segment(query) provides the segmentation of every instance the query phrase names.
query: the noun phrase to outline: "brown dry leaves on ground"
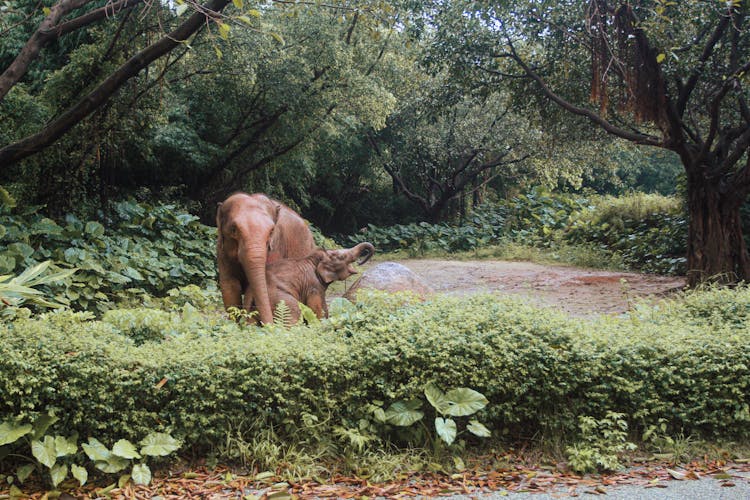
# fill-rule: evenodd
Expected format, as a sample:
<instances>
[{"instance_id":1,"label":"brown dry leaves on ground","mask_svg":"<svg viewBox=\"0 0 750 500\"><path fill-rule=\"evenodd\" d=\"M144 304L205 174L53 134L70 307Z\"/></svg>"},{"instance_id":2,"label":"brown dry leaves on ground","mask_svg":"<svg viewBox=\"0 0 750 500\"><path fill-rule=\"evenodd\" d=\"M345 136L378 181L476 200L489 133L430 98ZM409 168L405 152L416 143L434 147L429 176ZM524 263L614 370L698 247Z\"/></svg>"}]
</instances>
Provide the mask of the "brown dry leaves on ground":
<instances>
[{"instance_id":1,"label":"brown dry leaves on ground","mask_svg":"<svg viewBox=\"0 0 750 500\"><path fill-rule=\"evenodd\" d=\"M217 500L225 499L270 500L328 498L389 498L436 497L460 494L477 494L500 491L521 492L555 492L568 496L577 496L581 494L605 494L608 488L619 485L638 485L648 488L666 487L665 482L710 477L722 481L722 486L733 487L735 480L748 480L737 473L750 473L750 463L746 461L728 463L722 460L699 460L682 466L652 462L637 464L624 472L590 476L579 476L563 470L565 466L525 466L519 458L510 454L502 457L491 457L493 462L501 461L508 464L501 468L486 468L479 466L458 474L404 474L387 483L370 483L365 478L334 476L329 483L324 484L311 480L288 484L273 474L239 475L224 467L208 470L203 468L187 471L173 471L157 475L150 486L135 486L130 483L121 488L88 485L63 494L60 499L149 499L153 500L194 499ZM44 500L51 497L37 485L37 492L26 492L25 498ZM0 489L0 498L9 493L7 489Z\"/></svg>"}]
</instances>

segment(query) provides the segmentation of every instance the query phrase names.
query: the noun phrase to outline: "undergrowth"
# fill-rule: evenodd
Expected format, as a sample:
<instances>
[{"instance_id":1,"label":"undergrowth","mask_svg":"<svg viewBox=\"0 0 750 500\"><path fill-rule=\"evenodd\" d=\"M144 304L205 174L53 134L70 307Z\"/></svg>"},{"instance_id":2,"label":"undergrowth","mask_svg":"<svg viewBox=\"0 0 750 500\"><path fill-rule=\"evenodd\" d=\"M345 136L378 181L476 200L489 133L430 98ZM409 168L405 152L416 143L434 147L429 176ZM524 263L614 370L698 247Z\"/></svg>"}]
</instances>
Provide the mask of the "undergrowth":
<instances>
[{"instance_id":1,"label":"undergrowth","mask_svg":"<svg viewBox=\"0 0 750 500\"><path fill-rule=\"evenodd\" d=\"M368 226L361 232L343 239L349 244L367 238L381 251L408 258L445 257L462 259L479 258L493 258L573 265L605 269L636 270L665 274L684 274L687 223L683 207L677 198L637 193L620 197L577 197L536 190L497 204L477 207L471 215L455 223L429 224L425 222L387 227Z\"/></svg>"},{"instance_id":2,"label":"undergrowth","mask_svg":"<svg viewBox=\"0 0 750 500\"><path fill-rule=\"evenodd\" d=\"M424 303L405 296L368 293L356 305L335 308L332 317L316 326L264 329L237 324L220 315L199 311L189 303L164 305L166 310L139 308L113 311L96 321L88 314L62 311L0 324L0 419L32 419L40 412L56 411L62 430L103 439L136 439L152 431L169 432L198 454L223 444L222 453L267 468L262 456L273 456L282 462L302 449L311 456L378 453L398 448L422 448L440 454L432 423L440 416L424 398L431 382L446 391L460 387L477 390L488 403L476 414L496 438L513 441L551 435L581 436L580 416L600 421L610 412L621 413L628 427L628 441L654 443L663 449L683 435L696 440L747 441L750 412L749 289L742 288L731 291L710 289L652 306L638 305L627 315L586 320L492 296L435 297ZM479 438L462 433L451 446L443 444L446 460ZM275 432L260 441L289 444L268 454L253 450L267 428ZM387 416L400 403L414 429L398 427L403 420ZM262 430L240 430L239 422L263 422Z\"/></svg>"}]
</instances>

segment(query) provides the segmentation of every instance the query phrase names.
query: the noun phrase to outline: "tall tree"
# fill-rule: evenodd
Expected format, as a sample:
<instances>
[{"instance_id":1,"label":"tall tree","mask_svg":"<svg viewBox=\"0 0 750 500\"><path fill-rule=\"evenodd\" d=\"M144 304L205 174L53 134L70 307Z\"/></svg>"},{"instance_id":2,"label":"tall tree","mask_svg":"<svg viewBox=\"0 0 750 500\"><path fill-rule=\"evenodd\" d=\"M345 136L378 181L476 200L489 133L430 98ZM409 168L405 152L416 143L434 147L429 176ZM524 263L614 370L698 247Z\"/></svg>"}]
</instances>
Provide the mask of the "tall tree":
<instances>
[{"instance_id":1,"label":"tall tree","mask_svg":"<svg viewBox=\"0 0 750 500\"><path fill-rule=\"evenodd\" d=\"M606 0L546 2L527 1L499 2L486 1L472 2L473 11L456 2L442 2L432 11L439 19L445 43L459 50L457 40L469 40L467 64L475 69L496 75L499 81L524 77L544 100L565 113L580 116L611 135L636 143L674 151L680 158L686 174L689 217L688 256L689 284L709 279L727 282L750 281L750 259L742 234L740 209L750 190L750 109L748 105L748 73L750 69L750 30L748 24L749 1L741 0L688 0L677 2L662 0Z\"/></svg>"},{"instance_id":2,"label":"tall tree","mask_svg":"<svg viewBox=\"0 0 750 500\"><path fill-rule=\"evenodd\" d=\"M129 80L135 76L157 59L172 51L205 25L207 17L218 15L228 4L230 0L210 0L172 30L138 51L103 79L81 98L48 123L38 132L7 145L0 147L0 167L4 167L34 154L48 147L105 103ZM48 14L11 64L4 70L0 79L0 99L2 99L13 86L19 82L28 69L30 63L50 40L57 37L57 33L64 34L68 32L65 27L66 23L72 23L76 25L74 29L78 29L104 17L109 6L95 9L99 16L94 16L94 9L85 14L65 21L63 17L78 8L94 3L90 0L62 0L51 8ZM125 3L119 7L130 8L135 4ZM81 17L86 18L86 22L80 22Z\"/></svg>"},{"instance_id":3,"label":"tall tree","mask_svg":"<svg viewBox=\"0 0 750 500\"><path fill-rule=\"evenodd\" d=\"M282 34L287 43L281 44L269 37L261 38L250 32L232 37L221 61L205 61L204 67L214 70L210 79L191 91L189 112L207 119L201 135L218 153L204 172L201 182L197 183L199 198L206 201L210 209L230 192L237 189L258 188L258 172L271 170L276 180L290 187L286 194L302 202L306 195L304 190L317 168L307 153L323 129L330 133L351 133L349 129L360 124L381 129L394 103L394 99L376 70L384 53L389 52L390 25L356 12L343 12L314 6L296 9L293 16L284 8L269 9L264 14L264 24ZM224 102L233 102L233 107L226 109ZM219 94L222 100L211 99ZM294 189L295 183L303 189Z\"/></svg>"},{"instance_id":4,"label":"tall tree","mask_svg":"<svg viewBox=\"0 0 750 500\"><path fill-rule=\"evenodd\" d=\"M424 217L433 222L441 221L448 213L451 203L463 196L474 193L499 176L512 177L514 168L529 157L525 144L530 134L523 121L513 114L501 95L497 93L472 95L471 89L451 84L449 76L444 72L431 77L423 76L410 95L404 96L399 110L388 118L388 127L381 133L370 136L372 143L382 166L392 179L396 190L421 207Z\"/></svg>"}]
</instances>

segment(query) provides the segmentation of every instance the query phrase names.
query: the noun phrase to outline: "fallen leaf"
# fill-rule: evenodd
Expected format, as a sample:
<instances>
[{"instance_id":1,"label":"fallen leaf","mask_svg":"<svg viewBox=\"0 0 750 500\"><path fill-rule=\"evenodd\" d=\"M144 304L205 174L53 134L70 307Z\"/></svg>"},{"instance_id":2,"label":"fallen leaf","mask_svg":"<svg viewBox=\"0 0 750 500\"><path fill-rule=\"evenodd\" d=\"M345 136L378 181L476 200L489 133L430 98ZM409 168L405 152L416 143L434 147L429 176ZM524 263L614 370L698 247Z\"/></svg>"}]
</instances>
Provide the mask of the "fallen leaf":
<instances>
[{"instance_id":1,"label":"fallen leaf","mask_svg":"<svg viewBox=\"0 0 750 500\"><path fill-rule=\"evenodd\" d=\"M666 470L673 479L680 480L685 480L686 478L686 474L672 469L667 468Z\"/></svg>"}]
</instances>

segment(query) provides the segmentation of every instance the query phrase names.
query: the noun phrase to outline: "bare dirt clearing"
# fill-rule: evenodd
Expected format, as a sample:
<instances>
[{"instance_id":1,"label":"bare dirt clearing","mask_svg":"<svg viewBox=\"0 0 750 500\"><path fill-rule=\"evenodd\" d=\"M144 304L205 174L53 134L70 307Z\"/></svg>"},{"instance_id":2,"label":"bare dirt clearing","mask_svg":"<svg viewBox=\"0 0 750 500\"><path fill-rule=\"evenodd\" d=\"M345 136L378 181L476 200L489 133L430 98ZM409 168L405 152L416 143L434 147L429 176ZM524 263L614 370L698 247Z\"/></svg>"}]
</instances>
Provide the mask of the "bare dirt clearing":
<instances>
[{"instance_id":1,"label":"bare dirt clearing","mask_svg":"<svg viewBox=\"0 0 750 500\"><path fill-rule=\"evenodd\" d=\"M628 310L630 301L637 297L659 297L685 287L685 279L681 277L651 275L634 273L602 271L563 266L544 265L525 262L486 260L468 261L429 259L407 259L395 261L410 269L438 293L459 294L488 292L495 293L521 295L541 305L554 307L576 316L587 316L595 314L618 314ZM365 268L379 263L375 262Z\"/></svg>"}]
</instances>

